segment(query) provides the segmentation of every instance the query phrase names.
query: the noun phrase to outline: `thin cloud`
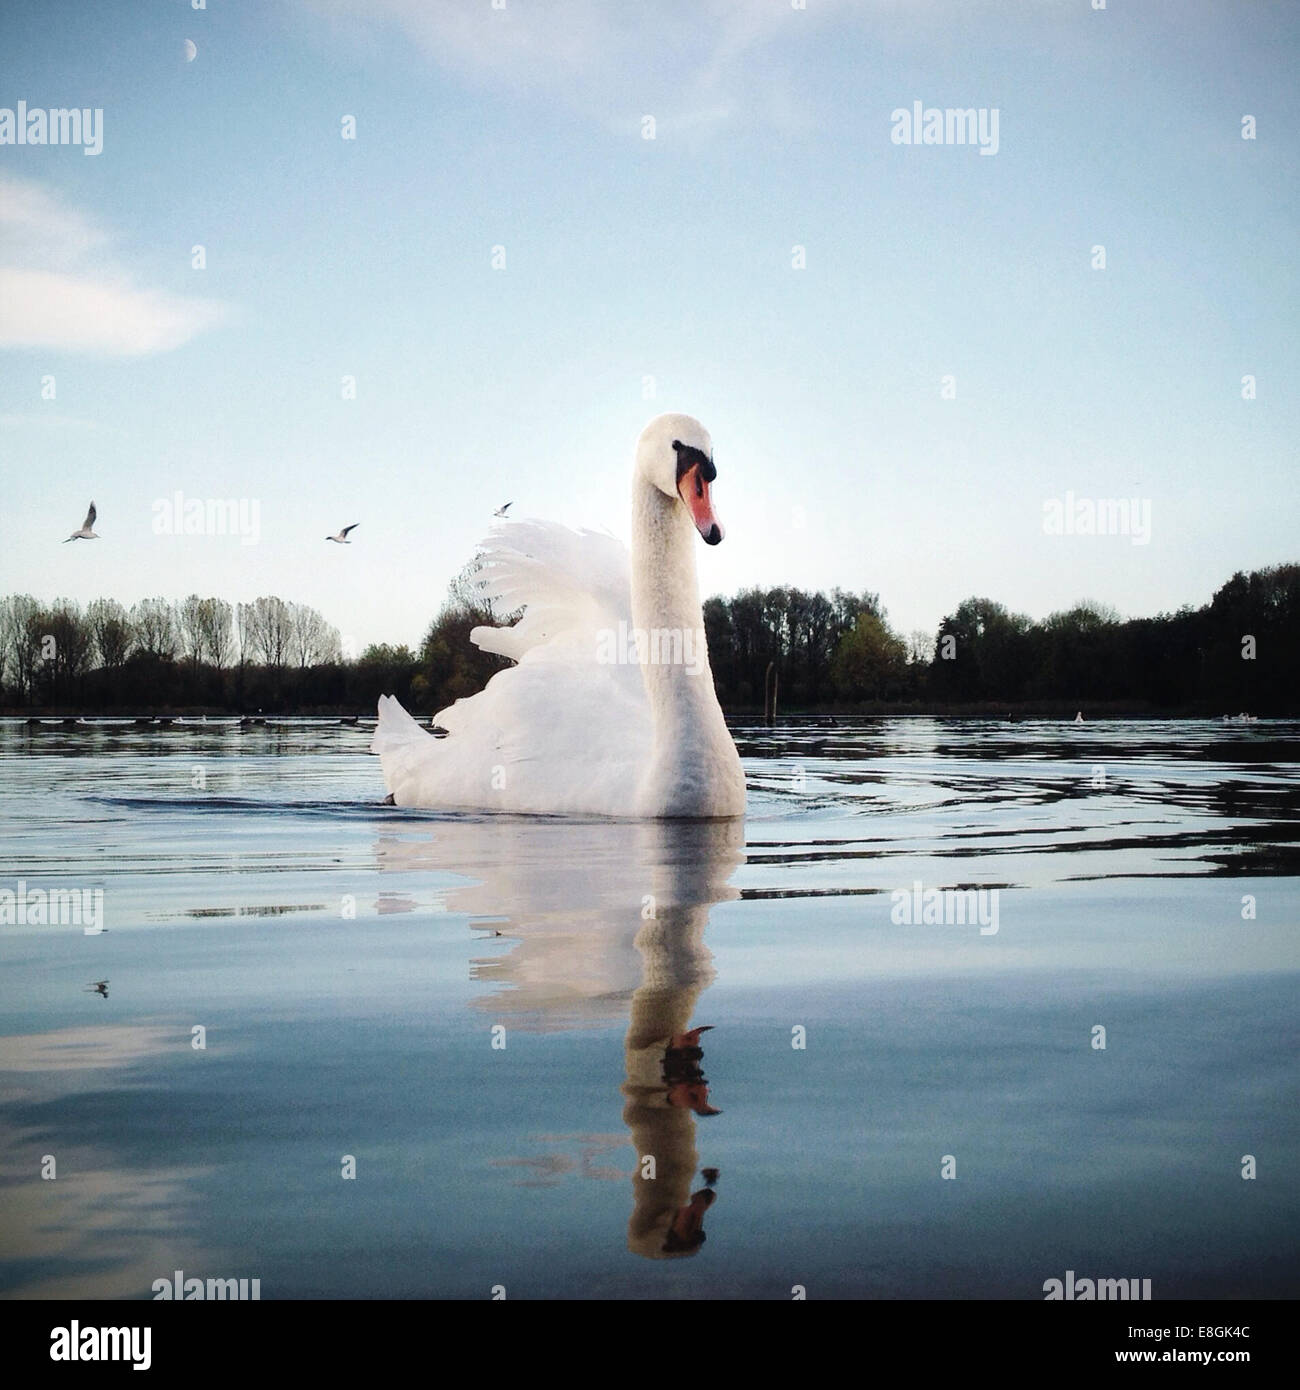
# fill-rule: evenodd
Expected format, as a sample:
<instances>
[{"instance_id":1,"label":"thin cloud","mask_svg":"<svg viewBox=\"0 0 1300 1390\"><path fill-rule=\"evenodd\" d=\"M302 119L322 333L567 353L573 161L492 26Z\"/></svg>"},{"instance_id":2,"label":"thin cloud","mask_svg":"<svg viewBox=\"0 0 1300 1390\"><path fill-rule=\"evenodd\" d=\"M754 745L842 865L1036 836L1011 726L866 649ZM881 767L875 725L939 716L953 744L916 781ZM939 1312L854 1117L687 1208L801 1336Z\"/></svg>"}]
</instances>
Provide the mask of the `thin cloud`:
<instances>
[{"instance_id":1,"label":"thin cloud","mask_svg":"<svg viewBox=\"0 0 1300 1390\"><path fill-rule=\"evenodd\" d=\"M75 262L106 242L106 235L76 210L63 206L38 183L0 175L0 251L8 262L15 260L41 259L59 265Z\"/></svg>"},{"instance_id":2,"label":"thin cloud","mask_svg":"<svg viewBox=\"0 0 1300 1390\"><path fill-rule=\"evenodd\" d=\"M374 38L385 29L400 35L437 65L480 85L533 93L575 108L611 130L628 131L643 114L654 114L660 130L705 130L740 123L798 128L811 126L811 116L792 96L787 64L792 49L822 26L852 11L846 0L818 0L806 10L752 0L681 0L649 6L609 4L609 0L552 0L544 6L510 3L500 10L478 0L300 0L306 9L325 20L338 38L361 42L374 53Z\"/></svg>"},{"instance_id":3,"label":"thin cloud","mask_svg":"<svg viewBox=\"0 0 1300 1390\"><path fill-rule=\"evenodd\" d=\"M118 427L104 422L47 410L42 412L10 412L0 413L0 430L22 430L45 431L60 433L85 433L123 436L126 432Z\"/></svg>"},{"instance_id":4,"label":"thin cloud","mask_svg":"<svg viewBox=\"0 0 1300 1390\"><path fill-rule=\"evenodd\" d=\"M139 287L108 255L109 235L74 208L66 206L37 183L0 176L0 348L40 348L108 356L139 356L174 349L225 318L228 310L219 303Z\"/></svg>"}]
</instances>

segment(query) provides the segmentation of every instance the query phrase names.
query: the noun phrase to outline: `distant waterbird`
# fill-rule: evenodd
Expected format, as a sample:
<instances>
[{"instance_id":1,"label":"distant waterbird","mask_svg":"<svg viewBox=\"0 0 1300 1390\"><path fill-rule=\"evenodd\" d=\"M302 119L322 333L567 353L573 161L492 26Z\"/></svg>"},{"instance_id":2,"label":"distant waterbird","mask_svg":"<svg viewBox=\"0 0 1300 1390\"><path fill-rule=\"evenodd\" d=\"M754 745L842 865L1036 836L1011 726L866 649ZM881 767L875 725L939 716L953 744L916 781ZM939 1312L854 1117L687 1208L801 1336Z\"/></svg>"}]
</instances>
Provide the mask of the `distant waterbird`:
<instances>
[{"instance_id":1,"label":"distant waterbird","mask_svg":"<svg viewBox=\"0 0 1300 1390\"><path fill-rule=\"evenodd\" d=\"M349 534L351 530L356 529L358 522L351 525L346 526L336 535L332 535L325 537L326 540L342 544L350 544Z\"/></svg>"},{"instance_id":2,"label":"distant waterbird","mask_svg":"<svg viewBox=\"0 0 1300 1390\"><path fill-rule=\"evenodd\" d=\"M498 518L502 518L506 517L507 511L513 505L512 501L504 504L494 511L493 515Z\"/></svg>"},{"instance_id":3,"label":"distant waterbird","mask_svg":"<svg viewBox=\"0 0 1300 1390\"><path fill-rule=\"evenodd\" d=\"M65 539L64 543L80 539L90 539L99 538L92 528L97 516L96 506L92 500L85 520L81 528L73 533Z\"/></svg>"}]
</instances>

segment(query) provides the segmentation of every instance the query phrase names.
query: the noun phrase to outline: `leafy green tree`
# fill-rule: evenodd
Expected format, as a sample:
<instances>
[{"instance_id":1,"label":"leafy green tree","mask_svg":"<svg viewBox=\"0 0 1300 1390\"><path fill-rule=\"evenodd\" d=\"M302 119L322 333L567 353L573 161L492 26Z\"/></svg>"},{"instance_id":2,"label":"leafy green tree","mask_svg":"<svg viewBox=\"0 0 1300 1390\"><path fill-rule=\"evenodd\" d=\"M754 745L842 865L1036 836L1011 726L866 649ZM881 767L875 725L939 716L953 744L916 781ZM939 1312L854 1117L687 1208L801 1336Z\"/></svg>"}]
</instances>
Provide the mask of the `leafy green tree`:
<instances>
[{"instance_id":1,"label":"leafy green tree","mask_svg":"<svg viewBox=\"0 0 1300 1390\"><path fill-rule=\"evenodd\" d=\"M1003 605L987 598L976 597L965 600L940 623L930 675L933 688L941 698L964 700L1021 699L1030 673L1026 637L1032 625L1027 617L1009 612Z\"/></svg>"},{"instance_id":2,"label":"leafy green tree","mask_svg":"<svg viewBox=\"0 0 1300 1390\"><path fill-rule=\"evenodd\" d=\"M832 663L831 676L834 689L842 699L852 702L895 699L904 692L907 658L906 645L889 627L883 616L875 612L861 611L852 629L841 638Z\"/></svg>"}]
</instances>

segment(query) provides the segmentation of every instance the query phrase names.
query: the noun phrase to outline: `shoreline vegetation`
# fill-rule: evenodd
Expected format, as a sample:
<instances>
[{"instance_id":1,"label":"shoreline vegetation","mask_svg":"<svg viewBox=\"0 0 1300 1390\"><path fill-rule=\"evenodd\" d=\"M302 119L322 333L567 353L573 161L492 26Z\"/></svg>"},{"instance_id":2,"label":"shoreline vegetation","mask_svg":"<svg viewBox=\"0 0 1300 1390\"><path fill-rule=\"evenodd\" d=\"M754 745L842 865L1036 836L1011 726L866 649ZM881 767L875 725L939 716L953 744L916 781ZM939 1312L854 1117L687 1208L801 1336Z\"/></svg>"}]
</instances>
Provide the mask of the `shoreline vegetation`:
<instances>
[{"instance_id":1,"label":"shoreline vegetation","mask_svg":"<svg viewBox=\"0 0 1300 1390\"><path fill-rule=\"evenodd\" d=\"M776 681L778 723L907 716L996 719L1084 719L1290 717L1300 714L1300 563L1234 574L1203 607L1130 620L1087 600L1036 622L988 598L967 598L933 632L895 633L876 593L826 593L781 587L710 598L704 604L705 629L718 697L728 717L738 722L762 721L769 681ZM472 564L454 582L418 648L375 643L353 656L345 653L338 631L311 607L269 596L235 606L218 598L145 599L128 609L113 599L41 602L26 594L0 598L0 716L36 719L373 718L378 695L392 694L421 719L478 690L508 661L473 648L468 635L475 625L511 621L483 602Z\"/></svg>"},{"instance_id":2,"label":"shoreline vegetation","mask_svg":"<svg viewBox=\"0 0 1300 1390\"><path fill-rule=\"evenodd\" d=\"M1145 720L1174 722L1200 720L1247 724L1272 720L1288 721L1300 716L1288 713L1254 715L1247 712L1229 713L1226 708L1157 709L1122 706L1076 708L1068 714L1063 708L1038 705L901 705L885 703L848 709L826 706L805 710L778 710L774 724L767 723L763 709L724 709L724 717L734 728L818 726L851 729L877 721L903 718L984 722L1076 723L1080 713L1084 723ZM75 728L179 727L183 732L230 727L256 728L326 721L366 728L378 722L375 713L345 706L275 712L250 712L204 707L169 706L136 710L97 710L75 707L13 709L0 706L0 721L53 730ZM423 710L416 717L428 728L434 716Z\"/></svg>"}]
</instances>

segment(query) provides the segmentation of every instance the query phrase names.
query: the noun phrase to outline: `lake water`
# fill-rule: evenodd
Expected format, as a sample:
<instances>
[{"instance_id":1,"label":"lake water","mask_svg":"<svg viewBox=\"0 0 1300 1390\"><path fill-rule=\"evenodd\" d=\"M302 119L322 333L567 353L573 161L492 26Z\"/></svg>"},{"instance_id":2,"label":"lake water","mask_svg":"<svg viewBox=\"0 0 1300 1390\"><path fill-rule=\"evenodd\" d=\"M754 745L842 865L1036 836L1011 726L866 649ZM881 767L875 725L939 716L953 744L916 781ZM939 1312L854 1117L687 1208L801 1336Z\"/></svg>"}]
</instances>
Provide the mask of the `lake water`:
<instances>
[{"instance_id":1,"label":"lake water","mask_svg":"<svg viewBox=\"0 0 1300 1390\"><path fill-rule=\"evenodd\" d=\"M1154 1298L1300 1295L1300 1138L1296 1054L1300 936L1300 723L1049 723L882 719L828 727L736 728L751 787L745 825L588 823L420 813L387 807L367 728L329 723L0 727L0 890L30 915L42 889L102 890L103 921L0 925L0 1290L9 1296L147 1297L163 1277L259 1278L261 1297L596 1297L734 1297L1039 1298L1051 1277L1150 1278Z\"/></svg>"}]
</instances>

